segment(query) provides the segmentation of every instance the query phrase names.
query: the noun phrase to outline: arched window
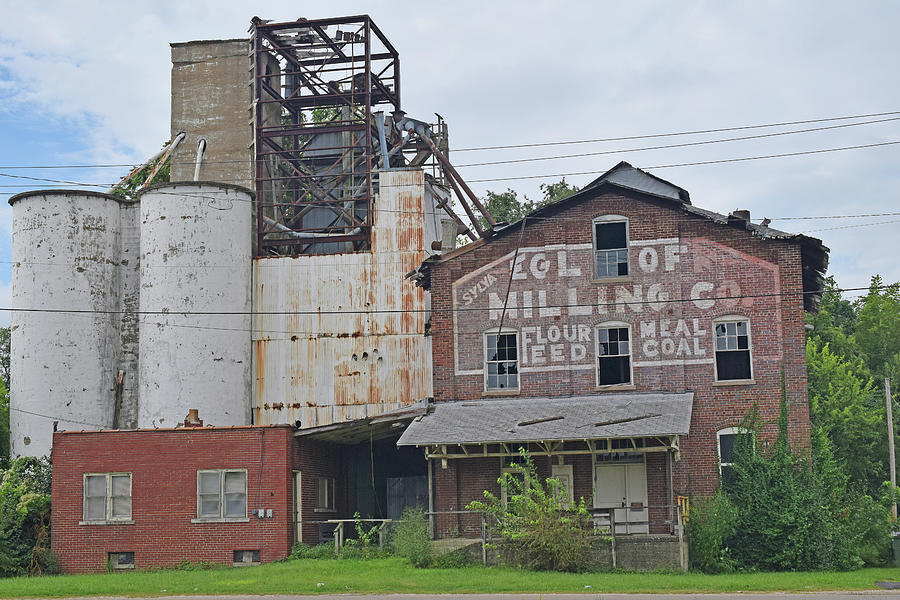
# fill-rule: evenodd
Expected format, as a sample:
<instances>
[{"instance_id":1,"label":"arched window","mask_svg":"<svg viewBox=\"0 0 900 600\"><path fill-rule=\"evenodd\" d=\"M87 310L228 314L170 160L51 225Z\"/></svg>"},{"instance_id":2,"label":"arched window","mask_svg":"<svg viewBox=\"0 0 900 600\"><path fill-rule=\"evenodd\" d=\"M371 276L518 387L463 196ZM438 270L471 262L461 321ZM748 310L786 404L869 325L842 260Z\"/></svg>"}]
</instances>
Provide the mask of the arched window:
<instances>
[{"instance_id":1,"label":"arched window","mask_svg":"<svg viewBox=\"0 0 900 600\"><path fill-rule=\"evenodd\" d=\"M517 391L519 386L518 332L514 329L504 328L500 330L495 328L484 332L484 382L486 391Z\"/></svg>"},{"instance_id":2,"label":"arched window","mask_svg":"<svg viewBox=\"0 0 900 600\"><path fill-rule=\"evenodd\" d=\"M749 318L742 316L733 315L718 318L713 321L716 381L751 381L753 377L751 354L752 347Z\"/></svg>"},{"instance_id":3,"label":"arched window","mask_svg":"<svg viewBox=\"0 0 900 600\"><path fill-rule=\"evenodd\" d=\"M596 278L609 278L620 277L629 275L628 244L628 218L618 215L604 215L593 219L593 243L595 259L594 273Z\"/></svg>"}]
</instances>

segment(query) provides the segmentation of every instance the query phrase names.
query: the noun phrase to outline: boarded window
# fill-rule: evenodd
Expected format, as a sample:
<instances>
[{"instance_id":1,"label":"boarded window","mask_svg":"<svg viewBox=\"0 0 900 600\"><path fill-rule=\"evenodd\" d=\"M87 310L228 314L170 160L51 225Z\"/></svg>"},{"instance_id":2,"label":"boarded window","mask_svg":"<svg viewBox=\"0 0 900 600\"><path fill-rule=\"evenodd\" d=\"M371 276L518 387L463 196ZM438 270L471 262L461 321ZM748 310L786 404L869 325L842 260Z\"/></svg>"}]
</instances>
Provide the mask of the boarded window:
<instances>
[{"instance_id":1,"label":"boarded window","mask_svg":"<svg viewBox=\"0 0 900 600\"><path fill-rule=\"evenodd\" d=\"M135 565L134 558L134 552L112 552L108 554L108 560L109 566L113 569L134 569Z\"/></svg>"}]
</instances>

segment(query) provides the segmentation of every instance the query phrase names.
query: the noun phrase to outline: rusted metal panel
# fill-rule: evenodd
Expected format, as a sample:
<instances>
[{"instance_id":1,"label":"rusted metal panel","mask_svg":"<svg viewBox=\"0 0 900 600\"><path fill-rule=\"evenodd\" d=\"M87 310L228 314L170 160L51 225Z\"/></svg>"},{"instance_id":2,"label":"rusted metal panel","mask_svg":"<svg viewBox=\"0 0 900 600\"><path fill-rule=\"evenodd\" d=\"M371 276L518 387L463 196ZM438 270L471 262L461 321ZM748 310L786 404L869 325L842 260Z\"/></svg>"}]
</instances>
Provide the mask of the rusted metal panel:
<instances>
[{"instance_id":1,"label":"rusted metal panel","mask_svg":"<svg viewBox=\"0 0 900 600\"><path fill-rule=\"evenodd\" d=\"M373 221L370 252L307 256L259 258L254 260L253 389L253 412L255 424L296 423L309 427L369 417L404 406L432 395L432 379L430 337L424 336L428 305L427 293L404 277L425 259L435 235L425 222L434 213L421 170L399 170L380 173L380 193Z\"/></svg>"}]
</instances>

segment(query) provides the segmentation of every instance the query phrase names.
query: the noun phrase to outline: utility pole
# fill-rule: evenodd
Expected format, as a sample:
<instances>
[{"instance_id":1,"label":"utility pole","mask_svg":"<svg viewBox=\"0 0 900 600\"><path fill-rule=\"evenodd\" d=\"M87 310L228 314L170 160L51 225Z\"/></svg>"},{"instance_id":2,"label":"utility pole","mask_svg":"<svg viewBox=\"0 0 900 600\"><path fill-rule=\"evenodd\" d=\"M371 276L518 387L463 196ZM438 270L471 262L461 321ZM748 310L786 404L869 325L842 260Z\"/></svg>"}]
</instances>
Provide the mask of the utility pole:
<instances>
[{"instance_id":1,"label":"utility pole","mask_svg":"<svg viewBox=\"0 0 900 600\"><path fill-rule=\"evenodd\" d=\"M889 462L890 474L890 480L892 488L896 487L896 471L894 441L894 430L892 412L892 398L889 378L885 378L886 410L888 429ZM896 522L897 516L897 503L892 504L892 517Z\"/></svg>"}]
</instances>

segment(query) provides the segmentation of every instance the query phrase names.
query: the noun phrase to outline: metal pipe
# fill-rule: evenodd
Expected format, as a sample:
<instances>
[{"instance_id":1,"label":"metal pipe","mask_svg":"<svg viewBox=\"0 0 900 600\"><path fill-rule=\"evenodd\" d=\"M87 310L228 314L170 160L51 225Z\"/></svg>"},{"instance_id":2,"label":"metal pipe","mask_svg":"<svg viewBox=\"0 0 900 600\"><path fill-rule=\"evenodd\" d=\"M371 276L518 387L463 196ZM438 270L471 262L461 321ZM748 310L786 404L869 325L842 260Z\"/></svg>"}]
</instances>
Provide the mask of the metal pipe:
<instances>
[{"instance_id":1,"label":"metal pipe","mask_svg":"<svg viewBox=\"0 0 900 600\"><path fill-rule=\"evenodd\" d=\"M382 154L382 170L389 170L390 168L389 156L386 137L384 112L379 111L374 114L379 137L381 156Z\"/></svg>"},{"instance_id":2,"label":"metal pipe","mask_svg":"<svg viewBox=\"0 0 900 600\"><path fill-rule=\"evenodd\" d=\"M201 138L198 143L195 161L194 181L199 181L201 165L204 153L207 145L207 141L205 138Z\"/></svg>"},{"instance_id":3,"label":"metal pipe","mask_svg":"<svg viewBox=\"0 0 900 600\"><path fill-rule=\"evenodd\" d=\"M354 235L361 232L361 228L357 227L349 232L336 233L316 232L300 232L293 230L269 217L263 216L264 222L273 227L275 231L281 232L297 239L323 239L331 237L338 237L350 235ZM274 245L278 244L273 242Z\"/></svg>"}]
</instances>

